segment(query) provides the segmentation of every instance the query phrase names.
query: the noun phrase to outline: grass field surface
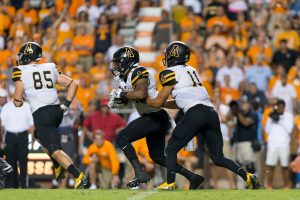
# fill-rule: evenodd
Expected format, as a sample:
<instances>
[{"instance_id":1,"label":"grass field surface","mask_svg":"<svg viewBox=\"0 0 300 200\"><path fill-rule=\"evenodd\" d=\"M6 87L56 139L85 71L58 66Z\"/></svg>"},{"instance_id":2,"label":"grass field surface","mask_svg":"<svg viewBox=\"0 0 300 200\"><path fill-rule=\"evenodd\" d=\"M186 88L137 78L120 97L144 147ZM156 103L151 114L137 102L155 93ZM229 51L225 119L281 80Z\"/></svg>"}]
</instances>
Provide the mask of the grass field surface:
<instances>
[{"instance_id":1,"label":"grass field surface","mask_svg":"<svg viewBox=\"0 0 300 200\"><path fill-rule=\"evenodd\" d=\"M300 190L227 190L209 190L187 191L165 191L143 190L64 190L58 189L54 190L36 189L18 190L0 190L0 200L193 200L197 199L210 200L276 200L300 200Z\"/></svg>"}]
</instances>

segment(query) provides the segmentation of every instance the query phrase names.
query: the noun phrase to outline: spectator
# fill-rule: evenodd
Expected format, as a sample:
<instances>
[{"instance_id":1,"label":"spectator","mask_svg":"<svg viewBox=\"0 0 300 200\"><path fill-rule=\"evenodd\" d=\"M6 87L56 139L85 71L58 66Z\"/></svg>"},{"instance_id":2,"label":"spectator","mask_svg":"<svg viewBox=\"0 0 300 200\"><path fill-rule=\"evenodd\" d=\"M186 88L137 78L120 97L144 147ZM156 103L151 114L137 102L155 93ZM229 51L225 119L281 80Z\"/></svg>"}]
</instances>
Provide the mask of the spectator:
<instances>
[{"instance_id":1,"label":"spectator","mask_svg":"<svg viewBox=\"0 0 300 200\"><path fill-rule=\"evenodd\" d=\"M272 63L276 65L282 63L285 69L286 73L288 73L289 69L293 66L294 66L296 59L298 55L298 54L295 50L289 49L287 45L287 40L285 39L281 39L279 45L280 43L280 48L274 54L272 59Z\"/></svg>"},{"instance_id":2,"label":"spectator","mask_svg":"<svg viewBox=\"0 0 300 200\"><path fill-rule=\"evenodd\" d=\"M266 105L267 107L268 102L266 97L263 91L259 90L256 84L257 83L250 83L249 88L249 90L245 92L244 96L245 95L246 96L248 101L251 102L256 102L260 104L259 107L264 108Z\"/></svg>"},{"instance_id":3,"label":"spectator","mask_svg":"<svg viewBox=\"0 0 300 200\"><path fill-rule=\"evenodd\" d=\"M280 42L283 40L286 40L287 44L287 46L289 49L296 50L296 51L299 50L300 42L300 38L298 34L295 30L291 29L291 22L288 20L286 20L282 22L283 30L279 31L276 35L275 40L275 46L278 50L281 46Z\"/></svg>"},{"instance_id":4,"label":"spectator","mask_svg":"<svg viewBox=\"0 0 300 200\"><path fill-rule=\"evenodd\" d=\"M118 115L110 112L108 105L108 99L102 99L100 104L100 108L95 112L85 118L83 126L84 126L84 130L85 134L91 138L93 132L97 130L101 130L103 131L104 139L109 141L112 142L114 141L116 136L121 129L126 125L126 122ZM83 144L84 138L84 134L81 140L81 144Z\"/></svg>"},{"instance_id":5,"label":"spectator","mask_svg":"<svg viewBox=\"0 0 300 200\"><path fill-rule=\"evenodd\" d=\"M15 22L12 25L9 32L9 36L14 39L21 39L25 37L26 36L30 35L30 30L29 26L25 23L24 24L24 19L21 13L17 13L16 16Z\"/></svg>"},{"instance_id":6,"label":"spectator","mask_svg":"<svg viewBox=\"0 0 300 200\"><path fill-rule=\"evenodd\" d=\"M257 139L257 135L258 119L256 114L251 108L251 104L247 100L243 99L239 109L237 105L233 107L231 103L231 114L237 118L237 124L234 133L233 139L235 143L236 158L239 163L245 166L247 170L251 173L255 173L256 169L254 164L256 160L254 150L252 147L252 143Z\"/></svg>"},{"instance_id":7,"label":"spectator","mask_svg":"<svg viewBox=\"0 0 300 200\"><path fill-rule=\"evenodd\" d=\"M44 18L50 14L50 9L48 9L47 1L45 0L41 0L40 4L40 8L41 8L38 13L38 19L40 22L43 21Z\"/></svg>"},{"instance_id":8,"label":"spectator","mask_svg":"<svg viewBox=\"0 0 300 200\"><path fill-rule=\"evenodd\" d=\"M296 76L298 71L300 71L300 57L299 55L296 59L295 66L291 67L288 72L288 78L289 80L293 80Z\"/></svg>"},{"instance_id":9,"label":"spectator","mask_svg":"<svg viewBox=\"0 0 300 200\"><path fill-rule=\"evenodd\" d=\"M162 10L161 15L161 20L157 22L154 28L153 33L153 38L152 40L154 49L157 50L158 50L161 44L164 43L168 43L171 41L177 40L176 39L176 35L178 34L179 30L179 28L177 24L171 19L169 19L169 15L168 11L164 10Z\"/></svg>"},{"instance_id":10,"label":"spectator","mask_svg":"<svg viewBox=\"0 0 300 200\"><path fill-rule=\"evenodd\" d=\"M244 74L242 70L236 66L235 65L234 61L235 61L233 57L229 57L228 59L227 57L227 65L219 69L216 76L216 80L221 87L225 86L225 81L224 77L227 75L231 76L230 77L230 87L236 89L238 89L240 84L244 79Z\"/></svg>"},{"instance_id":11,"label":"spectator","mask_svg":"<svg viewBox=\"0 0 300 200\"><path fill-rule=\"evenodd\" d=\"M273 110L270 114L266 125L265 130L268 134L267 153L266 158L267 172L268 170L267 177L268 177L267 182L267 188L272 188L273 182L274 170L276 165L279 160L283 176L284 184L284 188L290 188L289 177L289 168L288 170L290 151L290 135L292 131L294 125L293 116L289 112L285 112L285 100L278 100L275 106L273 106Z\"/></svg>"},{"instance_id":12,"label":"spectator","mask_svg":"<svg viewBox=\"0 0 300 200\"><path fill-rule=\"evenodd\" d=\"M202 8L202 2L199 0L184 0L184 5L187 7L191 7L193 9L193 13L198 16L202 15L201 14Z\"/></svg>"},{"instance_id":13,"label":"spectator","mask_svg":"<svg viewBox=\"0 0 300 200\"><path fill-rule=\"evenodd\" d=\"M207 37L205 44L205 49L208 50L212 48L214 46L218 46L224 50L227 50L229 47L229 42L227 37L223 34L222 33L222 26L219 24L215 24L212 28L212 34Z\"/></svg>"},{"instance_id":14,"label":"spectator","mask_svg":"<svg viewBox=\"0 0 300 200\"><path fill-rule=\"evenodd\" d=\"M54 62L60 63L61 60L65 60L66 64L69 65L73 62L78 62L79 60L79 55L78 50L77 52L75 48L72 44L72 41L70 39L66 39L62 45L59 51L57 51L57 52L53 59L56 61Z\"/></svg>"},{"instance_id":15,"label":"spectator","mask_svg":"<svg viewBox=\"0 0 300 200\"><path fill-rule=\"evenodd\" d=\"M271 92L275 85L281 78L281 76L285 75L286 73L283 65L282 64L278 64L275 69L274 75L270 78L268 86L268 92Z\"/></svg>"},{"instance_id":16,"label":"spectator","mask_svg":"<svg viewBox=\"0 0 300 200\"><path fill-rule=\"evenodd\" d=\"M79 86L76 95L77 98L83 107L84 112L87 112L88 110L88 102L93 99L94 99L94 92L89 86L89 77L86 76L82 74L80 75L79 76Z\"/></svg>"},{"instance_id":17,"label":"spectator","mask_svg":"<svg viewBox=\"0 0 300 200\"><path fill-rule=\"evenodd\" d=\"M111 92L111 89L116 88L119 86L117 81L114 78L110 70L107 70L104 79L100 81L96 87L96 94L97 98L106 98L108 97L110 92Z\"/></svg>"},{"instance_id":18,"label":"spectator","mask_svg":"<svg viewBox=\"0 0 300 200\"><path fill-rule=\"evenodd\" d=\"M112 41L111 26L108 20L108 16L105 14L101 14L98 20L95 38L95 47L94 49L95 53L99 52L104 54L110 46Z\"/></svg>"},{"instance_id":19,"label":"spectator","mask_svg":"<svg viewBox=\"0 0 300 200\"><path fill-rule=\"evenodd\" d=\"M80 26L82 27L79 27L75 37L74 38L72 43L74 47L77 51L79 55L79 62L84 66L85 70L85 71L89 71L93 64L93 59L92 54L94 47L94 37L92 34L88 35L85 26Z\"/></svg>"},{"instance_id":20,"label":"spectator","mask_svg":"<svg viewBox=\"0 0 300 200\"><path fill-rule=\"evenodd\" d=\"M178 24L180 23L182 19L188 15L188 9L184 4L184 0L178 0L178 3L172 6L172 13L174 22Z\"/></svg>"},{"instance_id":21,"label":"spectator","mask_svg":"<svg viewBox=\"0 0 300 200\"><path fill-rule=\"evenodd\" d=\"M46 32L47 29L51 27L58 18L59 16L57 12L56 13L56 9L55 6L51 6L49 9L49 14L43 18L40 24L40 26L43 32Z\"/></svg>"},{"instance_id":22,"label":"spectator","mask_svg":"<svg viewBox=\"0 0 300 200\"><path fill-rule=\"evenodd\" d=\"M2 1L3 3L4 12L5 10L11 19L12 21L14 18L16 13L16 9L15 7L11 5L11 1L9 0L4 0Z\"/></svg>"},{"instance_id":23,"label":"spectator","mask_svg":"<svg viewBox=\"0 0 300 200\"><path fill-rule=\"evenodd\" d=\"M293 112L296 107L296 100L297 94L293 85L288 83L287 76L286 74L285 74L281 76L281 80L276 82L276 83L272 91L272 95L275 97L282 99L285 101L285 111L289 113L293 114Z\"/></svg>"},{"instance_id":24,"label":"spectator","mask_svg":"<svg viewBox=\"0 0 300 200\"><path fill-rule=\"evenodd\" d=\"M4 105L1 111L1 125L5 132L5 151L7 158L7 162L12 166L13 170L11 177L7 180L6 187L11 188L27 188L27 158L29 150L28 149L28 134L31 133L33 139L33 120L31 111L28 103L24 103L23 106L18 108L14 106L12 102L8 102L8 103ZM20 170L18 176L18 166Z\"/></svg>"},{"instance_id":25,"label":"spectator","mask_svg":"<svg viewBox=\"0 0 300 200\"><path fill-rule=\"evenodd\" d=\"M91 4L91 0L84 0L84 4L77 9L77 16L80 16L81 13L84 12L88 13L88 18L89 22L93 24L95 27L97 23L97 20L99 17L101 13L100 8L96 6Z\"/></svg>"},{"instance_id":26,"label":"spectator","mask_svg":"<svg viewBox=\"0 0 300 200\"><path fill-rule=\"evenodd\" d=\"M193 11L193 7L188 7L188 15L181 19L180 23L181 31L181 38L180 36L181 41L186 42L196 37L199 33L201 24L202 24L202 20L199 16L195 15Z\"/></svg>"},{"instance_id":27,"label":"spectator","mask_svg":"<svg viewBox=\"0 0 300 200\"><path fill-rule=\"evenodd\" d=\"M95 65L90 69L89 74L90 74L92 83L96 84L105 79L106 73L107 75L108 67L108 62L107 64L104 60L104 55L101 53L96 53L94 57Z\"/></svg>"},{"instance_id":28,"label":"spectator","mask_svg":"<svg viewBox=\"0 0 300 200\"><path fill-rule=\"evenodd\" d=\"M108 0L104 0L104 2L100 7L100 12L101 14L105 13L107 15L109 20L112 21L117 20L119 17L119 10L114 1Z\"/></svg>"},{"instance_id":29,"label":"spectator","mask_svg":"<svg viewBox=\"0 0 300 200\"><path fill-rule=\"evenodd\" d=\"M23 16L25 24L34 26L35 25L38 23L38 15L35 9L31 8L30 3L30 1L29 0L25 0L24 2L23 0L23 4L22 8L21 8L16 12L19 13Z\"/></svg>"},{"instance_id":30,"label":"spectator","mask_svg":"<svg viewBox=\"0 0 300 200\"><path fill-rule=\"evenodd\" d=\"M269 66L267 66L263 65L263 60L262 56L258 56L257 59L257 63L256 65L252 65L247 69L246 73L246 77L249 83L255 83L259 90L264 91L268 90L267 89L269 80L272 76L272 72Z\"/></svg>"},{"instance_id":31,"label":"spectator","mask_svg":"<svg viewBox=\"0 0 300 200\"><path fill-rule=\"evenodd\" d=\"M255 1L257 0L253 1L255 2L251 11L250 12L250 16L255 27L260 28L262 28L266 26L268 19L269 14L265 6L264 5L263 1Z\"/></svg>"},{"instance_id":32,"label":"spectator","mask_svg":"<svg viewBox=\"0 0 300 200\"><path fill-rule=\"evenodd\" d=\"M220 90L221 100L223 104L228 105L231 101L236 100L236 101L239 100L240 96L240 94L238 90L234 88L232 88L230 83L231 83L230 75L225 75L224 78L224 83L225 85L220 88Z\"/></svg>"},{"instance_id":33,"label":"spectator","mask_svg":"<svg viewBox=\"0 0 300 200\"><path fill-rule=\"evenodd\" d=\"M220 25L222 29L221 30L222 32L226 32L232 27L232 23L228 17L227 17L223 6L218 6L216 11L216 15L212 17L208 20L207 19L206 27L208 32L211 32L213 27L216 25Z\"/></svg>"},{"instance_id":34,"label":"spectator","mask_svg":"<svg viewBox=\"0 0 300 200\"><path fill-rule=\"evenodd\" d=\"M90 189L97 189L97 181L98 173L100 173L99 179L100 183L100 188L104 189L113 188L118 188L120 181L118 173L119 173L119 162L118 158L117 153L112 143L104 139L103 133L97 129L93 135L93 144L89 146L87 152L83 158L83 163L88 166L90 180L91 184Z\"/></svg>"},{"instance_id":35,"label":"spectator","mask_svg":"<svg viewBox=\"0 0 300 200\"><path fill-rule=\"evenodd\" d=\"M87 12L85 11L83 11L79 13L76 25L76 30L75 32L77 33L79 31L80 27L84 27L86 30L86 34L89 35L93 35L95 31L95 29L94 25L90 22L88 21L88 17L89 17Z\"/></svg>"}]
</instances>

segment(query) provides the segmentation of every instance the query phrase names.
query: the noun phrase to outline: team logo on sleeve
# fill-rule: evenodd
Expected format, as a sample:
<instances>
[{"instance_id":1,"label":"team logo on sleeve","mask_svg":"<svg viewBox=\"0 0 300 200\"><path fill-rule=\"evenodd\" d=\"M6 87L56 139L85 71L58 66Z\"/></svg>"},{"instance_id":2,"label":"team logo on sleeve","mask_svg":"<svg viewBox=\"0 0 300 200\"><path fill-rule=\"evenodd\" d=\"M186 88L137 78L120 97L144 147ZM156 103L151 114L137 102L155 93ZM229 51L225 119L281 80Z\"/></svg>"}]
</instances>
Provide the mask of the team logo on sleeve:
<instances>
[{"instance_id":1,"label":"team logo on sleeve","mask_svg":"<svg viewBox=\"0 0 300 200\"><path fill-rule=\"evenodd\" d=\"M171 51L170 52L170 56L175 57L179 57L178 46L179 45L174 45Z\"/></svg>"},{"instance_id":2,"label":"team logo on sleeve","mask_svg":"<svg viewBox=\"0 0 300 200\"><path fill-rule=\"evenodd\" d=\"M126 48L126 57L127 57L133 58L134 56L134 52L133 54L132 49L128 48Z\"/></svg>"},{"instance_id":3,"label":"team logo on sleeve","mask_svg":"<svg viewBox=\"0 0 300 200\"><path fill-rule=\"evenodd\" d=\"M28 43L25 48L24 53L25 54L32 54L33 52L33 51L32 47L30 43Z\"/></svg>"}]
</instances>

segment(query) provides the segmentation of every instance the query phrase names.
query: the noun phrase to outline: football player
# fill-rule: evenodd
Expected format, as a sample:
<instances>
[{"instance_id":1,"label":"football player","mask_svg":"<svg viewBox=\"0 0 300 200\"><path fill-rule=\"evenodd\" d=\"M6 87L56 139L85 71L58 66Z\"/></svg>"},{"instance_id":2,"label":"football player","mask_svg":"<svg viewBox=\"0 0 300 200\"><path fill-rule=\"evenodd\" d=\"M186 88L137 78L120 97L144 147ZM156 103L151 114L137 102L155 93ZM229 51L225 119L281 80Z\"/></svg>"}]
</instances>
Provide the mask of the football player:
<instances>
[{"instance_id":1,"label":"football player","mask_svg":"<svg viewBox=\"0 0 300 200\"><path fill-rule=\"evenodd\" d=\"M2 158L0 158L0 189L4 187L5 186L6 176L12 172L13 170L11 166Z\"/></svg>"},{"instance_id":2,"label":"football player","mask_svg":"<svg viewBox=\"0 0 300 200\"><path fill-rule=\"evenodd\" d=\"M57 129L61 122L64 114L68 109L77 91L77 84L70 78L60 73L60 72L54 63L48 63L38 64L42 57L42 49L39 44L32 42L28 42L22 45L18 53L17 67L13 69L12 79L15 83L15 89L13 98L13 102L16 107L19 107L23 105L23 96L25 93L25 99L29 102L33 116L36 133L35 135L39 142L47 151L54 164L56 178L59 182L64 178L66 170L75 177L75 189L86 187L87 181L83 173L78 170L74 165L72 160L66 153L61 150L60 138L58 134ZM57 84L68 89L67 97L64 102L59 102L57 91L55 86Z\"/></svg>"},{"instance_id":3,"label":"football player","mask_svg":"<svg viewBox=\"0 0 300 200\"><path fill-rule=\"evenodd\" d=\"M190 49L185 43L177 41L169 44L165 51L165 55L163 62L167 68L160 73L160 81L163 87L159 94L154 98L150 95L146 101L149 106L159 108L163 106L172 108L177 107L183 109L184 113L183 118L173 131L166 149L167 159L167 181L159 186L158 189L175 189L175 176L178 151L182 148L195 136L199 137L198 141L204 138L211 158L215 165L224 167L239 175L246 183L246 187L249 188L256 189L260 187L258 179L256 176L247 172L233 161L224 157L223 152L223 142L219 119L218 115L213 106L206 90L203 86L198 72L192 67L186 64L189 60L190 56ZM174 99L167 101L170 94Z\"/></svg>"},{"instance_id":4,"label":"football player","mask_svg":"<svg viewBox=\"0 0 300 200\"><path fill-rule=\"evenodd\" d=\"M131 143L142 138L146 137L147 144L150 156L153 161L158 164L166 167L166 158L164 154L165 146L165 137L172 125L173 120L163 108L159 107L155 108L144 103L148 96L154 99L157 95L155 81L154 77L150 74L146 68L139 66L139 54L137 50L131 47L122 47L115 52L112 59L112 72L114 76L119 78L121 89L114 89L111 93L112 100L110 104L111 107L118 107L119 102L126 102L131 101L140 115L140 117L130 123L122 130L121 130L116 139L116 142L130 162L135 172L135 177L126 185L129 187L135 187L143 183L149 182L150 178L147 173L144 172L133 147ZM183 167L175 163L175 172L180 174L187 178L190 182L190 189L197 189L204 180L204 178L189 171Z\"/></svg>"}]
</instances>

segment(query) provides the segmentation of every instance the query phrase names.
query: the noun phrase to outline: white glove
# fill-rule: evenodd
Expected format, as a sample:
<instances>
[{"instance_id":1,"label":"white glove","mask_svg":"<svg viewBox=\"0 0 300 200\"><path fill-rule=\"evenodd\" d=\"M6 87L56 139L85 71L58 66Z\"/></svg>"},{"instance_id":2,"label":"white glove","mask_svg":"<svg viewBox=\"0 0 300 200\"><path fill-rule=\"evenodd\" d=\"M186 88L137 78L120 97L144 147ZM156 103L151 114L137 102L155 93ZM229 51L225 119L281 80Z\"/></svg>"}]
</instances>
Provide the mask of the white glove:
<instances>
[{"instance_id":1,"label":"white glove","mask_svg":"<svg viewBox=\"0 0 300 200\"><path fill-rule=\"evenodd\" d=\"M120 89L112 89L112 90L109 95L111 99L114 99L121 98L121 95L122 89L118 88Z\"/></svg>"},{"instance_id":2,"label":"white glove","mask_svg":"<svg viewBox=\"0 0 300 200\"><path fill-rule=\"evenodd\" d=\"M68 112L68 107L66 105L62 104L61 103L60 107L63 111L63 113L65 116Z\"/></svg>"},{"instance_id":3,"label":"white glove","mask_svg":"<svg viewBox=\"0 0 300 200\"><path fill-rule=\"evenodd\" d=\"M109 108L114 109L119 109L121 108L126 104L122 103L118 103L112 98L111 98L108 104Z\"/></svg>"}]
</instances>

